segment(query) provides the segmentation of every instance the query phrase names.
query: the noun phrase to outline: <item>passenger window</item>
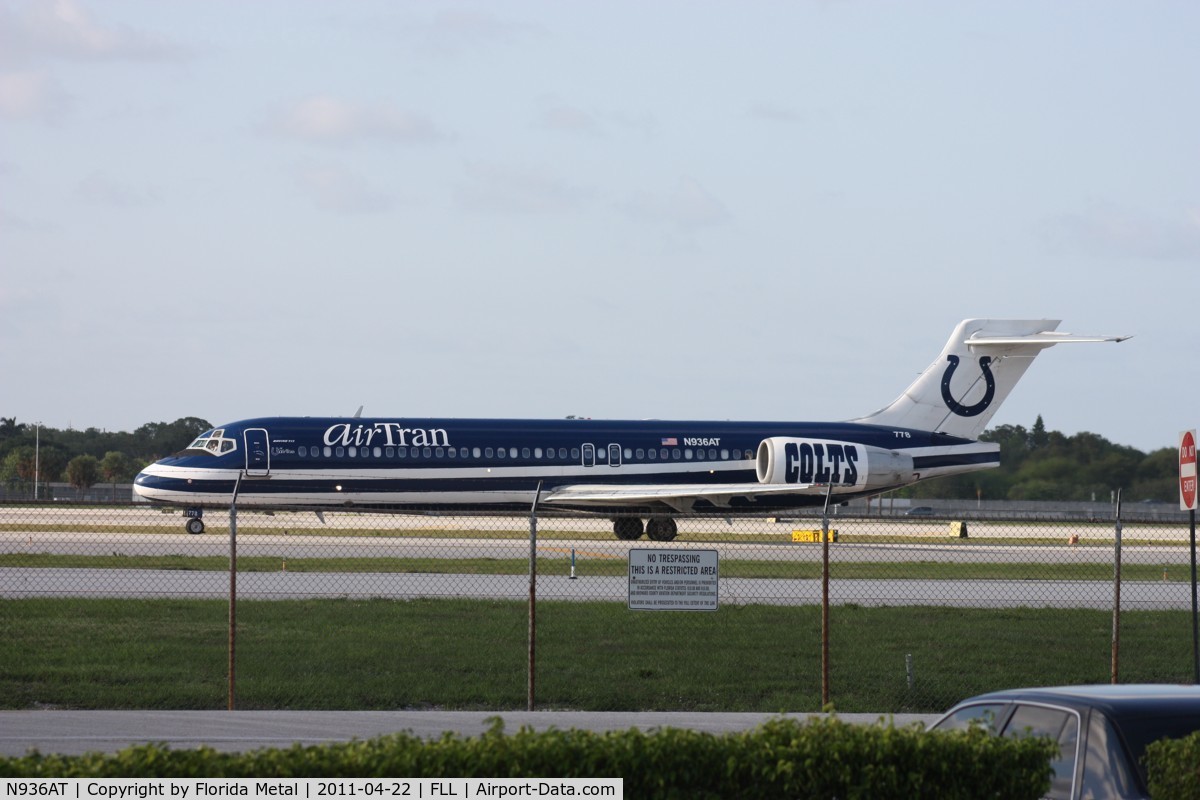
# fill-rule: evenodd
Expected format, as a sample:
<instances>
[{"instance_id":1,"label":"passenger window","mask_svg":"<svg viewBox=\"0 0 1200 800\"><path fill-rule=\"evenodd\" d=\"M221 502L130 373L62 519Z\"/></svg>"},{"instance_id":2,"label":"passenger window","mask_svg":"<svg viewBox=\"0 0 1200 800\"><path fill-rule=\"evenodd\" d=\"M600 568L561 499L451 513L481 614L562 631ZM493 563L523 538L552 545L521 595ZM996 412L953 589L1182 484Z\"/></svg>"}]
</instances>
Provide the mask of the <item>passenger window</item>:
<instances>
[{"instance_id":1,"label":"passenger window","mask_svg":"<svg viewBox=\"0 0 1200 800\"><path fill-rule=\"evenodd\" d=\"M730 454L727 448L720 451L720 456L721 460L728 460Z\"/></svg>"},{"instance_id":2,"label":"passenger window","mask_svg":"<svg viewBox=\"0 0 1200 800\"><path fill-rule=\"evenodd\" d=\"M1088 727L1087 747L1084 758L1081 797L1088 798L1129 797L1139 793L1119 736L1109 720L1100 712L1093 710Z\"/></svg>"},{"instance_id":3,"label":"passenger window","mask_svg":"<svg viewBox=\"0 0 1200 800\"><path fill-rule=\"evenodd\" d=\"M632 450L629 448L623 448L623 457L627 460L632 458L633 456Z\"/></svg>"},{"instance_id":4,"label":"passenger window","mask_svg":"<svg viewBox=\"0 0 1200 800\"><path fill-rule=\"evenodd\" d=\"M397 456L400 458L406 458L408 454L407 447L399 447L397 450Z\"/></svg>"},{"instance_id":5,"label":"passenger window","mask_svg":"<svg viewBox=\"0 0 1200 800\"><path fill-rule=\"evenodd\" d=\"M1071 798L1075 770L1079 725L1076 713L1063 709L1019 704L1005 727L1004 736L1043 736L1051 738L1059 744L1059 755L1050 762L1053 772L1050 789L1045 798Z\"/></svg>"},{"instance_id":6,"label":"passenger window","mask_svg":"<svg viewBox=\"0 0 1200 800\"><path fill-rule=\"evenodd\" d=\"M636 459L641 460L644 458L645 452L641 447L636 450Z\"/></svg>"},{"instance_id":7,"label":"passenger window","mask_svg":"<svg viewBox=\"0 0 1200 800\"><path fill-rule=\"evenodd\" d=\"M424 447L422 451L422 458L430 458L432 454L432 449L429 447Z\"/></svg>"},{"instance_id":8,"label":"passenger window","mask_svg":"<svg viewBox=\"0 0 1200 800\"><path fill-rule=\"evenodd\" d=\"M530 451L527 447L521 449L521 457L527 459L530 457ZM515 447L514 449L514 458L515 456Z\"/></svg>"},{"instance_id":9,"label":"passenger window","mask_svg":"<svg viewBox=\"0 0 1200 800\"><path fill-rule=\"evenodd\" d=\"M323 453L324 457L328 458L332 456L332 451L330 446L324 446Z\"/></svg>"},{"instance_id":10,"label":"passenger window","mask_svg":"<svg viewBox=\"0 0 1200 800\"><path fill-rule=\"evenodd\" d=\"M337 457L342 458L345 454L345 448L339 445L336 449L336 453Z\"/></svg>"},{"instance_id":11,"label":"passenger window","mask_svg":"<svg viewBox=\"0 0 1200 800\"><path fill-rule=\"evenodd\" d=\"M684 458L687 460L691 460L693 457L693 452L691 448L686 448L684 451Z\"/></svg>"},{"instance_id":12,"label":"passenger window","mask_svg":"<svg viewBox=\"0 0 1200 800\"><path fill-rule=\"evenodd\" d=\"M657 452L655 448L650 448L647 450L647 454L650 460L655 460L657 456Z\"/></svg>"},{"instance_id":13,"label":"passenger window","mask_svg":"<svg viewBox=\"0 0 1200 800\"><path fill-rule=\"evenodd\" d=\"M506 449L502 447L497 449L496 454L498 458L502 459L506 457Z\"/></svg>"},{"instance_id":14,"label":"passenger window","mask_svg":"<svg viewBox=\"0 0 1200 800\"><path fill-rule=\"evenodd\" d=\"M472 450L472 456L477 459L481 457L481 449L478 447L474 447Z\"/></svg>"},{"instance_id":15,"label":"passenger window","mask_svg":"<svg viewBox=\"0 0 1200 800\"><path fill-rule=\"evenodd\" d=\"M390 459L395 456L395 447L387 447L385 450L386 457Z\"/></svg>"},{"instance_id":16,"label":"passenger window","mask_svg":"<svg viewBox=\"0 0 1200 800\"><path fill-rule=\"evenodd\" d=\"M381 456L382 452L380 447L377 446L373 448L373 457L378 458Z\"/></svg>"},{"instance_id":17,"label":"passenger window","mask_svg":"<svg viewBox=\"0 0 1200 800\"><path fill-rule=\"evenodd\" d=\"M298 449L298 455L303 458L307 456L307 447L302 445Z\"/></svg>"},{"instance_id":18,"label":"passenger window","mask_svg":"<svg viewBox=\"0 0 1200 800\"><path fill-rule=\"evenodd\" d=\"M580 449L577 447L572 447L570 453L571 451L571 456L572 460L578 460L580 457Z\"/></svg>"},{"instance_id":19,"label":"passenger window","mask_svg":"<svg viewBox=\"0 0 1200 800\"><path fill-rule=\"evenodd\" d=\"M435 457L440 459L444 457L445 452L443 447L437 447L435 451Z\"/></svg>"},{"instance_id":20,"label":"passenger window","mask_svg":"<svg viewBox=\"0 0 1200 800\"><path fill-rule=\"evenodd\" d=\"M967 729L972 724L981 724L993 733L998 733L997 722L1001 718L1007 706L1003 704L978 704L964 707L956 711L939 722L935 729L950 731Z\"/></svg>"},{"instance_id":21,"label":"passenger window","mask_svg":"<svg viewBox=\"0 0 1200 800\"><path fill-rule=\"evenodd\" d=\"M543 456L543 449L539 447L534 449L534 457L540 460Z\"/></svg>"},{"instance_id":22,"label":"passenger window","mask_svg":"<svg viewBox=\"0 0 1200 800\"><path fill-rule=\"evenodd\" d=\"M347 451L350 458L357 457L357 446L350 446Z\"/></svg>"},{"instance_id":23,"label":"passenger window","mask_svg":"<svg viewBox=\"0 0 1200 800\"><path fill-rule=\"evenodd\" d=\"M708 450L708 456L709 460L714 461L717 459L717 452L715 448L713 448Z\"/></svg>"},{"instance_id":24,"label":"passenger window","mask_svg":"<svg viewBox=\"0 0 1200 800\"><path fill-rule=\"evenodd\" d=\"M567 448L558 448L558 458L565 460L567 457ZM571 459L578 459L578 453L572 448L571 455Z\"/></svg>"}]
</instances>

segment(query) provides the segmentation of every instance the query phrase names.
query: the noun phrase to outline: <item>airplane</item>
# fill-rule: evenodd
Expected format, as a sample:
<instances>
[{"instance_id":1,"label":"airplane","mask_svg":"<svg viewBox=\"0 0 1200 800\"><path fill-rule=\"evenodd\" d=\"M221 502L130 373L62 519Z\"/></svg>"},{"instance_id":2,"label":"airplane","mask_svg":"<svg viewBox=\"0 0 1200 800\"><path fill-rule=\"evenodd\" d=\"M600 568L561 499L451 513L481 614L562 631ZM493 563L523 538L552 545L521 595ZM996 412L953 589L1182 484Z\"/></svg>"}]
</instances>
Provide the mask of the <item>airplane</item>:
<instances>
[{"instance_id":1,"label":"airplane","mask_svg":"<svg viewBox=\"0 0 1200 800\"><path fill-rule=\"evenodd\" d=\"M802 508L872 496L932 478L998 467L1000 445L976 440L1039 352L1060 343L1121 342L1129 336L1085 336L1056 332L1060 321L967 319L955 328L938 357L893 402L866 416L839 422L785 422L555 419L551 420L364 417L263 417L232 422L203 433L180 452L149 465L135 478L135 492L147 501L185 507L189 533L203 533L203 508L229 508L235 497L238 507L283 508L299 506L317 510L380 510L434 513L529 510L535 502L552 508L610 516L617 539L670 541L677 537L676 514L708 514L725 517Z\"/></svg>"}]
</instances>

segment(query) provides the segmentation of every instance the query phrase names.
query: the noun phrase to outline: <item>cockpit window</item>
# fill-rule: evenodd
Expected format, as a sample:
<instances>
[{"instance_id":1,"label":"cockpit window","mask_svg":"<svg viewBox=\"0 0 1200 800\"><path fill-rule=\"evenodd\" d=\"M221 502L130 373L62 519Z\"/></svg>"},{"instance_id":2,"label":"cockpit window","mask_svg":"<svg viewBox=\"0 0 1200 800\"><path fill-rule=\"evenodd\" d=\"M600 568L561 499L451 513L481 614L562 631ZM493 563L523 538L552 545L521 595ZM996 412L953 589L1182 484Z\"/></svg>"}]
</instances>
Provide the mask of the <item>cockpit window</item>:
<instances>
[{"instance_id":1,"label":"cockpit window","mask_svg":"<svg viewBox=\"0 0 1200 800\"><path fill-rule=\"evenodd\" d=\"M185 449L191 451L196 450L217 455L221 455L235 451L237 447L235 439L224 437L225 429L216 429L200 435Z\"/></svg>"}]
</instances>

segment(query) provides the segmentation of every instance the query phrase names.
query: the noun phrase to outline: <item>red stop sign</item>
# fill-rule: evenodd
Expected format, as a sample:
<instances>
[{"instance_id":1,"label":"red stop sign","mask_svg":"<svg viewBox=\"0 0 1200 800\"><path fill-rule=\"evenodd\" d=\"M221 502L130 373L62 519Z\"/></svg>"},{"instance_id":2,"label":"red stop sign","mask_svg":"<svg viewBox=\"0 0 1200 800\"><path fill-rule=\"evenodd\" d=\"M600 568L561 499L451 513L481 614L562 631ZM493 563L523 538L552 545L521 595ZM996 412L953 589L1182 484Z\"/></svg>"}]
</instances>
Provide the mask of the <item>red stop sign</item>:
<instances>
[{"instance_id":1,"label":"red stop sign","mask_svg":"<svg viewBox=\"0 0 1200 800\"><path fill-rule=\"evenodd\" d=\"M1197 464L1195 438L1193 431L1187 431L1182 434L1180 442L1179 456L1180 509L1185 510L1195 510L1197 505Z\"/></svg>"}]
</instances>

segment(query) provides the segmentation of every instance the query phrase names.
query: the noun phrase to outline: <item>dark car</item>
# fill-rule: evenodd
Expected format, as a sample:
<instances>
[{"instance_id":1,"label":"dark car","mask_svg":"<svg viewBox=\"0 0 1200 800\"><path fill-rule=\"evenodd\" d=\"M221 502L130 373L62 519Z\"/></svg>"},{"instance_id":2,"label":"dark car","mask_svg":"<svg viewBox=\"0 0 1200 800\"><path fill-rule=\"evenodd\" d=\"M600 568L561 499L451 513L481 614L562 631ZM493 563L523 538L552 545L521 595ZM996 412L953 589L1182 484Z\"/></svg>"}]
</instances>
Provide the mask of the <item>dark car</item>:
<instances>
[{"instance_id":1,"label":"dark car","mask_svg":"<svg viewBox=\"0 0 1200 800\"><path fill-rule=\"evenodd\" d=\"M909 509L905 512L907 516L934 516L934 509L929 506L916 506Z\"/></svg>"},{"instance_id":2,"label":"dark car","mask_svg":"<svg viewBox=\"0 0 1200 800\"><path fill-rule=\"evenodd\" d=\"M1182 685L1132 684L1052 687L1007 690L980 695L960 702L929 727L938 730L957 730L977 722L1004 736L1036 735L1049 737L1060 744L1060 754L1052 763L1054 774L1048 798L1148 798L1143 760L1147 745L1164 737L1180 738L1200 729L1200 686Z\"/></svg>"}]
</instances>

